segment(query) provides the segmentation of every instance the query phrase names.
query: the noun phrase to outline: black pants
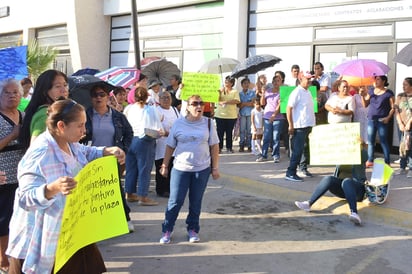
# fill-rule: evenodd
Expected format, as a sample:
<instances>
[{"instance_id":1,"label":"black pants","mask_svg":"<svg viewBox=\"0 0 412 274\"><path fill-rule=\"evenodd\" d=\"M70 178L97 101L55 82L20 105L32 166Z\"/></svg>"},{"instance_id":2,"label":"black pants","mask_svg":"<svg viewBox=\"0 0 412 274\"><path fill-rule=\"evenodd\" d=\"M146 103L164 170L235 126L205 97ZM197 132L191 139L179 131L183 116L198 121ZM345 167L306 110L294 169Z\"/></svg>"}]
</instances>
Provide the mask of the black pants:
<instances>
[{"instance_id":1,"label":"black pants","mask_svg":"<svg viewBox=\"0 0 412 274\"><path fill-rule=\"evenodd\" d=\"M161 196L166 193L170 193L170 175L173 164L173 158L174 160L173 156L168 164L168 175L167 177L163 177L160 173L160 169L163 162L163 158L161 159L155 160L155 168L156 174L155 172L156 189L156 193Z\"/></svg>"},{"instance_id":2,"label":"black pants","mask_svg":"<svg viewBox=\"0 0 412 274\"><path fill-rule=\"evenodd\" d=\"M123 166L122 166L118 164L119 182L119 184L123 206L127 222L131 220L130 216L130 212L131 212L130 208L127 203L125 196L124 188L123 187L121 182L122 174L124 169Z\"/></svg>"}]
</instances>

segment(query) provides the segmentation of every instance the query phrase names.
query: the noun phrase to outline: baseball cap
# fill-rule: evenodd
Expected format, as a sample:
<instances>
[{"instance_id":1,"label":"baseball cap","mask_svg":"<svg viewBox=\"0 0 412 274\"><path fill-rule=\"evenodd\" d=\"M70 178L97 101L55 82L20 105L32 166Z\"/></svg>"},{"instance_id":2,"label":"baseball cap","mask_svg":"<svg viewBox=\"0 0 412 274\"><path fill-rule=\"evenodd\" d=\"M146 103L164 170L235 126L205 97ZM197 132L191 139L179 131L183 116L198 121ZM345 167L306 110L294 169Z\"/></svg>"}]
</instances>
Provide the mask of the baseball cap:
<instances>
[{"instance_id":1,"label":"baseball cap","mask_svg":"<svg viewBox=\"0 0 412 274\"><path fill-rule=\"evenodd\" d=\"M299 79L300 77L300 79L305 78L310 79L314 77L314 75L313 75L308 71L304 72L301 72L300 75Z\"/></svg>"}]
</instances>

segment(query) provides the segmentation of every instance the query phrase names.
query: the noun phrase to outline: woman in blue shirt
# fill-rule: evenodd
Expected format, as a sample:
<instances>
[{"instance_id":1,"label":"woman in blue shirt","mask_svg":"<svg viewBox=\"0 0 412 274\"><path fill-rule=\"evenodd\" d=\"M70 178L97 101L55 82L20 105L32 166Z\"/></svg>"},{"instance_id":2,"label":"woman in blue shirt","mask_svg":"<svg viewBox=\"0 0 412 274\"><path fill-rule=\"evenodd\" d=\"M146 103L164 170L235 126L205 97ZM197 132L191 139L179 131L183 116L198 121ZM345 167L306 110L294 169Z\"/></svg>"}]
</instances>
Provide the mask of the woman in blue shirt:
<instances>
[{"instance_id":1,"label":"woman in blue shirt","mask_svg":"<svg viewBox=\"0 0 412 274\"><path fill-rule=\"evenodd\" d=\"M388 80L387 76L384 75L380 76L376 76L375 79L374 87L370 89L367 93L361 94L362 98L362 103L365 108L369 106L368 113L368 159L366 163L366 167L372 167L374 158L374 147L377 132L379 134L380 144L383 151L385 163L390 164L390 149L388 139L389 128L388 125L394 113L394 95L393 91L387 88L388 84Z\"/></svg>"}]
</instances>

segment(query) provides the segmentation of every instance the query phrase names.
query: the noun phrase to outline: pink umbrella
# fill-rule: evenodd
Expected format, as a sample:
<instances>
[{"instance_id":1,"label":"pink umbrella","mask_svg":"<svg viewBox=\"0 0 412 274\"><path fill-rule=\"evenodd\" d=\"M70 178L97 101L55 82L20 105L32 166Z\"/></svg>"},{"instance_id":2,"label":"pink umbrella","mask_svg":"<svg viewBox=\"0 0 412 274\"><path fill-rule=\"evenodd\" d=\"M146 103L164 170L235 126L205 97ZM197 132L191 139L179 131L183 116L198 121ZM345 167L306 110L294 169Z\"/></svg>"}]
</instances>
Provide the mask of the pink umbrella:
<instances>
[{"instance_id":1,"label":"pink umbrella","mask_svg":"<svg viewBox=\"0 0 412 274\"><path fill-rule=\"evenodd\" d=\"M142 68L143 68L149 64L154 61L162 59L160 58L162 57L152 56L151 57L147 57L143 59L142 59L140 63Z\"/></svg>"},{"instance_id":2,"label":"pink umbrella","mask_svg":"<svg viewBox=\"0 0 412 274\"><path fill-rule=\"evenodd\" d=\"M95 75L95 76L105 81L106 81L115 86L121 86L125 88L129 87L137 81L138 81L140 73L140 70L137 69L132 67L113 67L103 71L96 74Z\"/></svg>"},{"instance_id":3,"label":"pink umbrella","mask_svg":"<svg viewBox=\"0 0 412 274\"><path fill-rule=\"evenodd\" d=\"M382 75L386 75L390 71L390 67L383 63L372 59L359 59L347 61L335 67L333 71L341 75L346 76L353 76L358 77L365 78Z\"/></svg>"}]
</instances>

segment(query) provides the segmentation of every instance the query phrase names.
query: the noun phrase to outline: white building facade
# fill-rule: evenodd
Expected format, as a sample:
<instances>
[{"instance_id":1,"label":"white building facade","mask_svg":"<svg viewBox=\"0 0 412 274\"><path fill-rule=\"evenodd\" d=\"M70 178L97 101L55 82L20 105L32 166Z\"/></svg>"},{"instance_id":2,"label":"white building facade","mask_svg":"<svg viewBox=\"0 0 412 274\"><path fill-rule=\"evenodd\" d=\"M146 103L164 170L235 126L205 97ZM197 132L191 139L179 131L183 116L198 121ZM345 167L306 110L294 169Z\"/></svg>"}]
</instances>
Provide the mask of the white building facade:
<instances>
[{"instance_id":1,"label":"white building facade","mask_svg":"<svg viewBox=\"0 0 412 274\"><path fill-rule=\"evenodd\" d=\"M266 72L270 80L275 70L283 70L289 77L291 65L297 64L304 70L311 70L314 62L319 61L324 64L326 72L330 72L335 66L345 60L361 58L377 59L389 65L391 69L389 76L390 88L397 93L401 92L403 78L412 75L411 69L403 65L394 63L391 58L412 40L412 0L385 1L353 0L294 0L284 1L262 0L232 0L218 1L196 0L136 0L138 17L140 58L152 56L165 57L176 64L183 71L197 71L203 63L218 56L235 58L240 60L251 55L266 53L282 58L282 62ZM134 66L135 62L131 2L126 0L39 0L35 1L15 0L2 0L0 4L0 47L23 45L33 38L37 38L40 44L56 47L60 52L54 66L70 75L73 71L87 67L103 69L113 66Z\"/></svg>"}]
</instances>

